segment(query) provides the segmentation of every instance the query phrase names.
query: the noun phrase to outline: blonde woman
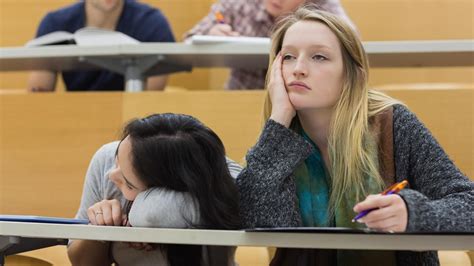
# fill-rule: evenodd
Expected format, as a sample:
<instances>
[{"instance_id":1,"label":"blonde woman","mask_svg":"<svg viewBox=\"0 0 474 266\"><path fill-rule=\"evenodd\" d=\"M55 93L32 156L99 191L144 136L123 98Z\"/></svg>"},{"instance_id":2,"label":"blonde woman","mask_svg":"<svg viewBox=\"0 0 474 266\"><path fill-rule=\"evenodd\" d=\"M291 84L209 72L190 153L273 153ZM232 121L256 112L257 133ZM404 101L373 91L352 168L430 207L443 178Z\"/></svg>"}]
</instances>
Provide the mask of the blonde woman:
<instances>
[{"instance_id":1,"label":"blonde woman","mask_svg":"<svg viewBox=\"0 0 474 266\"><path fill-rule=\"evenodd\" d=\"M267 94L264 117L266 122L259 140L247 155L247 167L242 171L237 180L241 197L242 216L246 227L334 226L343 227L367 227L387 231L473 231L474 184L458 170L423 124L402 103L383 94L368 89L368 60L356 32L343 20L329 13L304 6L280 22L273 33L270 65L266 82ZM436 252L378 251L336 251L279 249L271 265L439 265ZM379 194L386 186L407 179L410 186L398 194L385 196ZM373 208L377 208L355 223L351 221L358 213Z\"/></svg>"}]
</instances>

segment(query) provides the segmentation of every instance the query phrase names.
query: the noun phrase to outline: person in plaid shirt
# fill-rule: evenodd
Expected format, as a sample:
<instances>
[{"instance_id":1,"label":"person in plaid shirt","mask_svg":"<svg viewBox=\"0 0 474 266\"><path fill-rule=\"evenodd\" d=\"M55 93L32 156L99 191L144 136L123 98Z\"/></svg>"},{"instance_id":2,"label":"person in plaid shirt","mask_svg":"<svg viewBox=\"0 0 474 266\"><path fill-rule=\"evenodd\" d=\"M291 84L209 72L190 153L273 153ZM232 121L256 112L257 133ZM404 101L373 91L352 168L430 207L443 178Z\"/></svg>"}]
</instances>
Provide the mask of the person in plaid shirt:
<instances>
[{"instance_id":1,"label":"person in plaid shirt","mask_svg":"<svg viewBox=\"0 0 474 266\"><path fill-rule=\"evenodd\" d=\"M188 32L184 36L185 39L197 34L202 35L238 36L261 37L269 37L273 25L275 24L279 17L295 10L301 5L307 3L313 3L319 6L323 10L333 13L343 18L355 28L343 9L339 0L217 0L219 1L212 5L209 14L205 17ZM242 69L232 69L230 79L227 81L226 88L231 90L254 89L263 89L267 69L250 70ZM216 13L219 12L223 15L224 22L216 21Z\"/></svg>"}]
</instances>

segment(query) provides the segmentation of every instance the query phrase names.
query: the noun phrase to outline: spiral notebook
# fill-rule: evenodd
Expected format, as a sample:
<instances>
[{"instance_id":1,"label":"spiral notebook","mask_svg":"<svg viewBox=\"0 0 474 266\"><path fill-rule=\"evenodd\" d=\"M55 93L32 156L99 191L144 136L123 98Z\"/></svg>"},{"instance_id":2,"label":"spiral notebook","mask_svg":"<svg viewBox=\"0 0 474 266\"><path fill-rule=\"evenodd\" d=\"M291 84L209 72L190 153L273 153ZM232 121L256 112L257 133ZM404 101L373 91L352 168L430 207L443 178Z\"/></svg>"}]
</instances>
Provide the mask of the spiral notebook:
<instances>
[{"instance_id":1,"label":"spiral notebook","mask_svg":"<svg viewBox=\"0 0 474 266\"><path fill-rule=\"evenodd\" d=\"M290 233L318 233L322 234L326 233L337 234L381 234L404 235L464 235L474 235L474 231L469 232L447 231L423 231L401 232L397 232L383 231L375 229L366 228L356 229L358 228L338 227L276 227L272 228L253 228L245 229L245 232L267 232Z\"/></svg>"},{"instance_id":2,"label":"spiral notebook","mask_svg":"<svg viewBox=\"0 0 474 266\"><path fill-rule=\"evenodd\" d=\"M63 224L87 224L90 222L86 219L65 218L57 217L36 216L22 215L0 215L0 221L17 222L21 222L42 223Z\"/></svg>"}]
</instances>

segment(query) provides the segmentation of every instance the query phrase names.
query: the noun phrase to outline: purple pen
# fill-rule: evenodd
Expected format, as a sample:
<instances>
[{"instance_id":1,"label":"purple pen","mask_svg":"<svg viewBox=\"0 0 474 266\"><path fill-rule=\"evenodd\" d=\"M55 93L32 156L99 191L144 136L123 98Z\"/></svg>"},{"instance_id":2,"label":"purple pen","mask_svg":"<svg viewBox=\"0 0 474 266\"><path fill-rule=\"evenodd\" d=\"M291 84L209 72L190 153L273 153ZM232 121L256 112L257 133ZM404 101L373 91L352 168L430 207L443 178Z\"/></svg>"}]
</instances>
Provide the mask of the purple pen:
<instances>
[{"instance_id":1,"label":"purple pen","mask_svg":"<svg viewBox=\"0 0 474 266\"><path fill-rule=\"evenodd\" d=\"M365 216L372 211L377 209L378 208L374 208L366 210L365 210L361 212L356 216L352 219L352 222L356 222L359 219ZM390 195L395 193L395 191L389 191L386 195Z\"/></svg>"}]
</instances>

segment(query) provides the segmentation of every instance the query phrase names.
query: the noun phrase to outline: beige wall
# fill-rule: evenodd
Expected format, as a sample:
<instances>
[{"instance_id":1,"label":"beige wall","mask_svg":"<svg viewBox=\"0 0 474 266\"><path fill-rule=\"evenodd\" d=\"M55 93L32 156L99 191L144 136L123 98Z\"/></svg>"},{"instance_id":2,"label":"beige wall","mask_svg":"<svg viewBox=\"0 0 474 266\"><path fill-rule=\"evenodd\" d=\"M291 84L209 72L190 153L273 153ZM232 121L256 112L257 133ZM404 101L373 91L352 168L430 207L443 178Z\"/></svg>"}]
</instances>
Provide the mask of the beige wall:
<instances>
[{"instance_id":1,"label":"beige wall","mask_svg":"<svg viewBox=\"0 0 474 266\"><path fill-rule=\"evenodd\" d=\"M81 195L84 176L90 159L94 152L103 144L117 139L122 124L131 118L157 112L169 112L188 113L198 118L215 130L224 142L228 155L235 160L242 162L246 151L255 143L261 127L260 112L263 100L263 92L224 92L202 91L200 92L147 92L135 94L117 92L113 93L54 93L34 94L22 93L0 94L0 213L58 216L73 216L77 210ZM431 130L446 151L465 174L472 178L474 153L473 132L473 114L472 103L474 99L474 88L458 90L454 89L442 90L392 90L388 92L406 103Z\"/></svg>"},{"instance_id":2,"label":"beige wall","mask_svg":"<svg viewBox=\"0 0 474 266\"><path fill-rule=\"evenodd\" d=\"M474 39L473 13L474 8L472 0L342 0L344 7L357 26L364 41L385 40L398 40L413 39L417 40L438 39ZM60 0L49 0L45 1L29 0L0 0L0 46L20 46L33 37L38 23L46 12L66 5L74 1ZM474 83L474 67L460 67L458 68L409 68L397 69L393 68L379 69L372 69L370 84L376 85L392 83L433 82L453 82ZM177 38L181 39L182 34L207 13L212 0L142 0L142 2L161 8L169 19ZM186 87L192 89L221 89L224 81L228 75L228 71L224 69L196 69L191 73L173 74L169 85ZM25 88L27 73L23 72L15 73L8 73L2 72L0 76L0 88Z\"/></svg>"}]
</instances>

